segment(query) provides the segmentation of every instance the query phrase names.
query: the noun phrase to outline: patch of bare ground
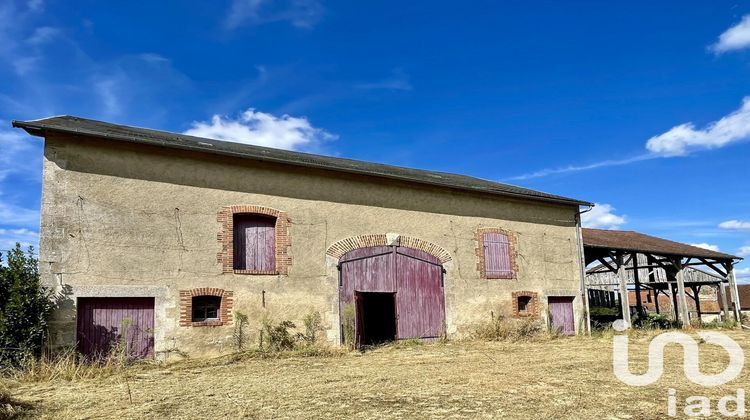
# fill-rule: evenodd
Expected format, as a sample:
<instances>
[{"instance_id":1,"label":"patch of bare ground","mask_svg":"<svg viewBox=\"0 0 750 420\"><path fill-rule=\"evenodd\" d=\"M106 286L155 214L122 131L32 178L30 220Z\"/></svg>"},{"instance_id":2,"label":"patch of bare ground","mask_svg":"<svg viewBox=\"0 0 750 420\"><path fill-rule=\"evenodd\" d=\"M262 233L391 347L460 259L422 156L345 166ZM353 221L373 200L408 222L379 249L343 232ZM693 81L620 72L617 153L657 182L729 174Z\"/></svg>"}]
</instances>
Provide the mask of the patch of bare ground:
<instances>
[{"instance_id":1,"label":"patch of bare ground","mask_svg":"<svg viewBox=\"0 0 750 420\"><path fill-rule=\"evenodd\" d=\"M710 396L716 414L716 400L750 383L747 369L732 383L712 388L705 388L687 381L682 370L682 349L672 344L667 348L665 372L660 381L647 387L630 387L619 381L612 372L612 335L597 338L583 337L545 339L516 342L463 341L417 345L387 346L360 353L305 357L229 357L203 361L193 360L167 365L136 366L108 376L70 381L57 379L40 381L2 380L11 398L28 414L36 418L329 418L347 417L370 418L661 418L666 417L668 388L676 388L680 413L688 395ZM635 374L645 372L647 365L647 347L654 332L630 334L630 367ZM724 369L729 358L721 348L701 343L701 371L716 374ZM750 348L750 335L741 331L729 331L730 335L748 352Z\"/></svg>"}]
</instances>

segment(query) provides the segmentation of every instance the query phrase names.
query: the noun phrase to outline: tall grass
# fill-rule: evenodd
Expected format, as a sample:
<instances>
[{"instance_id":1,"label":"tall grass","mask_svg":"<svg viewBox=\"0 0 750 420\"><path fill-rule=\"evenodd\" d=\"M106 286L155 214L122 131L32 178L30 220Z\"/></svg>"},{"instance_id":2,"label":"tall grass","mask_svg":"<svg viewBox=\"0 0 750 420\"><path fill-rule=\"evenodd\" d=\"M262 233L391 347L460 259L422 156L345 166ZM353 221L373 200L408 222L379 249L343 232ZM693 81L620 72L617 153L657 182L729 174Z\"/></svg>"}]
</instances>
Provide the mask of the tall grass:
<instances>
[{"instance_id":1,"label":"tall grass","mask_svg":"<svg viewBox=\"0 0 750 420\"><path fill-rule=\"evenodd\" d=\"M21 368L10 372L10 377L23 382L43 382L59 380L74 381L85 379L108 377L122 370L124 365L119 358L108 357L97 363L85 360L73 350L68 350L53 356L44 356L39 359L32 357L25 358Z\"/></svg>"},{"instance_id":2,"label":"tall grass","mask_svg":"<svg viewBox=\"0 0 750 420\"><path fill-rule=\"evenodd\" d=\"M534 318L524 318L518 319L499 316L487 322L475 326L473 338L486 341L526 341L545 337L544 328L541 320Z\"/></svg>"}]
</instances>

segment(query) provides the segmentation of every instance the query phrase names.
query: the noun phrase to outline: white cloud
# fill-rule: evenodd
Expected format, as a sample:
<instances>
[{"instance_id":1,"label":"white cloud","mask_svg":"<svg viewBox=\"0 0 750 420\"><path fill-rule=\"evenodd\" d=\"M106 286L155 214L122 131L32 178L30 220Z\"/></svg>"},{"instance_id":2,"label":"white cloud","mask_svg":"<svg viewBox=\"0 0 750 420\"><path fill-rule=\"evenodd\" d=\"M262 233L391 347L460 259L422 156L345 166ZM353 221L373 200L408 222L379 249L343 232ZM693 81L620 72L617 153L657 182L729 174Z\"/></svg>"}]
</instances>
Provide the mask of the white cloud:
<instances>
[{"instance_id":1,"label":"white cloud","mask_svg":"<svg viewBox=\"0 0 750 420\"><path fill-rule=\"evenodd\" d=\"M32 11L37 12L43 11L44 9L44 1L42 0L29 0L27 3L28 8Z\"/></svg>"},{"instance_id":2,"label":"white cloud","mask_svg":"<svg viewBox=\"0 0 750 420\"><path fill-rule=\"evenodd\" d=\"M31 139L19 130L4 129L0 128L0 158L0 182L12 174L19 174L37 180L41 180L41 161L42 149L41 142ZM10 125L10 123L0 119L0 127Z\"/></svg>"},{"instance_id":3,"label":"white cloud","mask_svg":"<svg viewBox=\"0 0 750 420\"><path fill-rule=\"evenodd\" d=\"M24 249L30 246L37 248L39 236L37 232L35 231L23 228L21 229L4 229L0 228L0 252L4 253L8 250L14 248L16 243L20 243Z\"/></svg>"},{"instance_id":4,"label":"white cloud","mask_svg":"<svg viewBox=\"0 0 750 420\"><path fill-rule=\"evenodd\" d=\"M595 203L595 207L590 211L582 214L582 225L589 228L610 229L616 229L626 223L626 217L614 214L615 208L608 204L603 204Z\"/></svg>"},{"instance_id":5,"label":"white cloud","mask_svg":"<svg viewBox=\"0 0 750 420\"><path fill-rule=\"evenodd\" d=\"M51 41L62 34L61 30L57 28L53 27L45 26L35 28L35 29L31 36L26 40L27 43L34 46L43 44Z\"/></svg>"},{"instance_id":6,"label":"white cloud","mask_svg":"<svg viewBox=\"0 0 750 420\"><path fill-rule=\"evenodd\" d=\"M570 165L562 167L544 169L508 178L506 180L523 180L543 177L551 175L585 171L605 167L625 165L658 157L650 154L645 154L629 158L617 160L606 160L584 165Z\"/></svg>"},{"instance_id":7,"label":"white cloud","mask_svg":"<svg viewBox=\"0 0 750 420\"><path fill-rule=\"evenodd\" d=\"M734 272L737 279L750 279L750 268L735 268Z\"/></svg>"},{"instance_id":8,"label":"white cloud","mask_svg":"<svg viewBox=\"0 0 750 420\"><path fill-rule=\"evenodd\" d=\"M743 100L740 108L716 121L710 123L701 129L696 129L695 125L691 122L678 125L663 133L649 139L646 144L648 153L629 158L603 161L585 165L572 165L555 168L549 168L508 178L508 180L522 180L543 177L551 175L585 171L605 167L625 165L651 159L684 156L694 151L722 148L731 144L750 139L750 96L746 96Z\"/></svg>"},{"instance_id":9,"label":"white cloud","mask_svg":"<svg viewBox=\"0 0 750 420\"><path fill-rule=\"evenodd\" d=\"M234 29L244 24L255 25L286 21L290 22L293 26L301 28L311 28L321 20L323 13L323 7L318 0L283 0L279 1L263 0L233 0L229 13L225 21L225 26L229 29Z\"/></svg>"},{"instance_id":10,"label":"white cloud","mask_svg":"<svg viewBox=\"0 0 750 420\"><path fill-rule=\"evenodd\" d=\"M745 245L747 246L743 246L737 251L737 255L741 257L746 257L750 256L750 245Z\"/></svg>"},{"instance_id":11,"label":"white cloud","mask_svg":"<svg viewBox=\"0 0 750 420\"><path fill-rule=\"evenodd\" d=\"M103 106L103 111L109 116L115 116L121 113L120 96L117 94L118 80L113 78L104 78L94 83L94 90L99 98Z\"/></svg>"},{"instance_id":12,"label":"white cloud","mask_svg":"<svg viewBox=\"0 0 750 420\"><path fill-rule=\"evenodd\" d=\"M750 15L745 15L739 23L731 27L721 34L717 42L710 47L715 53L720 54L728 51L745 49L750 47Z\"/></svg>"},{"instance_id":13,"label":"white cloud","mask_svg":"<svg viewBox=\"0 0 750 420\"><path fill-rule=\"evenodd\" d=\"M709 124L703 129L696 129L693 123L687 123L676 126L664 133L649 139L646 146L650 152L666 156L678 156L685 155L694 150L721 148L731 143L748 139L750 135L750 97L745 97L740 108L716 121Z\"/></svg>"},{"instance_id":14,"label":"white cloud","mask_svg":"<svg viewBox=\"0 0 750 420\"><path fill-rule=\"evenodd\" d=\"M4 226L38 226L40 219L38 210L27 209L8 202L4 201L2 196L0 196L0 220Z\"/></svg>"},{"instance_id":15,"label":"white cloud","mask_svg":"<svg viewBox=\"0 0 750 420\"><path fill-rule=\"evenodd\" d=\"M720 251L719 247L716 245L707 243L703 242L705 243L693 243L689 245L693 245L692 246L717 252Z\"/></svg>"},{"instance_id":16,"label":"white cloud","mask_svg":"<svg viewBox=\"0 0 750 420\"><path fill-rule=\"evenodd\" d=\"M719 228L731 230L750 230L750 222L748 221L733 220L729 220L720 223Z\"/></svg>"},{"instance_id":17,"label":"white cloud","mask_svg":"<svg viewBox=\"0 0 750 420\"><path fill-rule=\"evenodd\" d=\"M297 150L314 146L320 142L337 138L338 137L322 129L316 128L304 117L293 117L285 114L279 117L250 108L235 119L214 115L210 122L193 122L191 128L184 132L184 134L240 143L257 145L292 150Z\"/></svg>"},{"instance_id":18,"label":"white cloud","mask_svg":"<svg viewBox=\"0 0 750 420\"><path fill-rule=\"evenodd\" d=\"M409 75L405 73L402 69L394 69L390 77L376 82L362 83L356 85L357 88L367 90L396 90L409 91L413 89L413 87L410 81Z\"/></svg>"}]
</instances>

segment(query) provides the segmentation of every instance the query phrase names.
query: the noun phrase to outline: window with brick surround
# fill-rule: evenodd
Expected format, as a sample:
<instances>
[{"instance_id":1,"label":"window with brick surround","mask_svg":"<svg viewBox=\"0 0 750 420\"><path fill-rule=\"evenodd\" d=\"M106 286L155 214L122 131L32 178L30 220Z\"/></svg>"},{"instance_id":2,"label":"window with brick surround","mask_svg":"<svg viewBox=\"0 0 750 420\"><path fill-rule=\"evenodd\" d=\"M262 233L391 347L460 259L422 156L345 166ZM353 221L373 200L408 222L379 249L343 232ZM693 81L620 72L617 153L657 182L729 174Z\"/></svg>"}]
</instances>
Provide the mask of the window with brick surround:
<instances>
[{"instance_id":1,"label":"window with brick surround","mask_svg":"<svg viewBox=\"0 0 750 420\"><path fill-rule=\"evenodd\" d=\"M206 287L179 291L180 299L180 325L184 327L212 327L226 325L231 325L233 317L232 315L233 303L233 292L226 290L215 288Z\"/></svg>"},{"instance_id":2,"label":"window with brick surround","mask_svg":"<svg viewBox=\"0 0 750 420\"><path fill-rule=\"evenodd\" d=\"M288 254L291 243L290 229L291 220L284 211L252 204L236 204L222 207L217 214L217 220L220 224L221 229L216 238L221 246L220 250L217 254L217 261L221 266L221 272L248 275L286 275L292 263L292 257ZM235 228L235 220L244 227Z\"/></svg>"},{"instance_id":3,"label":"window with brick surround","mask_svg":"<svg viewBox=\"0 0 750 420\"><path fill-rule=\"evenodd\" d=\"M192 322L216 321L220 319L221 296L192 296Z\"/></svg>"},{"instance_id":4,"label":"window with brick surround","mask_svg":"<svg viewBox=\"0 0 750 420\"><path fill-rule=\"evenodd\" d=\"M483 227L475 229L475 233L477 264L477 269L481 278L486 279L516 279L518 274L517 255L517 235L512 231L497 227Z\"/></svg>"},{"instance_id":5,"label":"window with brick surround","mask_svg":"<svg viewBox=\"0 0 750 420\"><path fill-rule=\"evenodd\" d=\"M242 270L254 272L271 272L276 270L276 252L275 248L276 236L275 232L276 218L266 215L237 213L233 215L234 238L233 247L233 270Z\"/></svg>"},{"instance_id":6,"label":"window with brick surround","mask_svg":"<svg viewBox=\"0 0 750 420\"><path fill-rule=\"evenodd\" d=\"M521 317L529 317L538 316L539 312L539 304L538 295L536 292L528 291L517 291L512 293L512 307L514 316Z\"/></svg>"},{"instance_id":7,"label":"window with brick surround","mask_svg":"<svg viewBox=\"0 0 750 420\"><path fill-rule=\"evenodd\" d=\"M482 239L484 255L484 269L485 277L489 279L494 279L513 278L511 251L511 245L507 234L496 232L485 232Z\"/></svg>"}]
</instances>

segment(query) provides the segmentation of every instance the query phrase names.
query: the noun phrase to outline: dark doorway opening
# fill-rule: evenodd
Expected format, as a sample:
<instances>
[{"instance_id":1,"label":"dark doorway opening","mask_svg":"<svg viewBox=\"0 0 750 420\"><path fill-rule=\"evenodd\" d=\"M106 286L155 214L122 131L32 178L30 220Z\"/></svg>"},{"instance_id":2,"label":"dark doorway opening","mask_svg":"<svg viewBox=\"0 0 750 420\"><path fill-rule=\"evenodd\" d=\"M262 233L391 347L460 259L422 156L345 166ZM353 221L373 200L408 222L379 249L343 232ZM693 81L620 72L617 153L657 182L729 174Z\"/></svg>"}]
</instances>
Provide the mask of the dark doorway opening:
<instances>
[{"instance_id":1,"label":"dark doorway opening","mask_svg":"<svg viewBox=\"0 0 750 420\"><path fill-rule=\"evenodd\" d=\"M359 347L373 345L396 340L396 318L395 293L361 292L357 292L355 297L357 302L357 335Z\"/></svg>"}]
</instances>

